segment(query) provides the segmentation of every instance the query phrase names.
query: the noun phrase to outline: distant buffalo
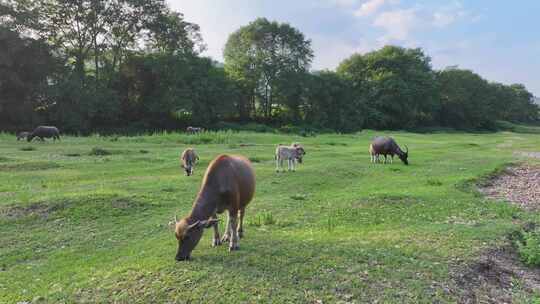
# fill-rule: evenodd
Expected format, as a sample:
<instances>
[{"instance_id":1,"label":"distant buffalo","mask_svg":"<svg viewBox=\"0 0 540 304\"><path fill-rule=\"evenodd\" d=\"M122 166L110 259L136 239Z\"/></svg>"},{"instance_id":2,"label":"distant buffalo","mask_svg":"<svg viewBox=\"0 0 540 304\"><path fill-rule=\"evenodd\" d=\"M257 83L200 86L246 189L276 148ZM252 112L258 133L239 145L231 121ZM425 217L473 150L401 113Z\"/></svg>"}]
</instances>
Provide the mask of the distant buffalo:
<instances>
[{"instance_id":1,"label":"distant buffalo","mask_svg":"<svg viewBox=\"0 0 540 304\"><path fill-rule=\"evenodd\" d=\"M186 128L186 132L190 134L194 134L199 133L204 131L204 128L199 127L195 127L189 126Z\"/></svg>"},{"instance_id":2,"label":"distant buffalo","mask_svg":"<svg viewBox=\"0 0 540 304\"><path fill-rule=\"evenodd\" d=\"M289 146L278 145L275 152L276 172L279 172L280 167L285 171L283 163L287 159L288 167L288 171L295 171L296 162L301 163L304 155L306 154L305 150L301 144L295 143Z\"/></svg>"},{"instance_id":3,"label":"distant buffalo","mask_svg":"<svg viewBox=\"0 0 540 304\"><path fill-rule=\"evenodd\" d=\"M60 140L59 129L53 126L38 126L38 127L34 129L34 131L27 135L27 141L30 142L36 137L37 137L42 141L44 141L44 138L52 138L56 141L57 139Z\"/></svg>"},{"instance_id":4,"label":"distant buffalo","mask_svg":"<svg viewBox=\"0 0 540 304\"><path fill-rule=\"evenodd\" d=\"M407 165L409 164L408 159L408 148L406 146L406 151L403 151L398 145L394 139L390 137L375 137L372 142L370 146L369 151L371 155L371 161L376 163L380 162L380 158L381 154L385 158L384 163L387 163L387 156L390 155L390 161L392 164L394 155L397 155L404 164Z\"/></svg>"},{"instance_id":5,"label":"distant buffalo","mask_svg":"<svg viewBox=\"0 0 540 304\"><path fill-rule=\"evenodd\" d=\"M26 139L30 133L31 132L19 132L18 134L17 132L16 138L17 136L17 141L21 140L22 139Z\"/></svg>"},{"instance_id":6,"label":"distant buffalo","mask_svg":"<svg viewBox=\"0 0 540 304\"><path fill-rule=\"evenodd\" d=\"M189 148L185 150L184 150L180 158L181 162L181 166L185 171L187 176L193 175L194 166L199 159L199 158L197 154L193 148Z\"/></svg>"}]
</instances>

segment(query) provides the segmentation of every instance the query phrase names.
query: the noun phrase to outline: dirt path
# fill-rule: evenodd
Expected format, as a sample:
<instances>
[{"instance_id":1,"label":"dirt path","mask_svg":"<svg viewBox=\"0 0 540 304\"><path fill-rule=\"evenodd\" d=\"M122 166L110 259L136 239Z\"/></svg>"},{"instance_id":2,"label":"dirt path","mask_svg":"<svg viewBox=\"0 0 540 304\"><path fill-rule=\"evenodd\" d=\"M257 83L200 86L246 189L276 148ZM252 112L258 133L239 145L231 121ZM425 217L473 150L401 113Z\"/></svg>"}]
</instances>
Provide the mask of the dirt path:
<instances>
[{"instance_id":1,"label":"dirt path","mask_svg":"<svg viewBox=\"0 0 540 304\"><path fill-rule=\"evenodd\" d=\"M502 248L494 248L483 253L477 261L464 269L458 269L453 275L461 294L460 303L513 303L516 287L522 291L521 295L526 294L540 294L540 269L532 267L527 267L522 264L513 246L509 245ZM520 166L507 168L502 174L492 179L487 183L478 188L488 198L507 201L529 211L540 211L540 165L524 164ZM540 152L514 152L518 155L533 158L540 158Z\"/></svg>"},{"instance_id":2,"label":"dirt path","mask_svg":"<svg viewBox=\"0 0 540 304\"><path fill-rule=\"evenodd\" d=\"M521 156L532 158L535 158L540 159L540 152L525 152L521 151L519 152L515 152L514 154Z\"/></svg>"},{"instance_id":3,"label":"dirt path","mask_svg":"<svg viewBox=\"0 0 540 304\"><path fill-rule=\"evenodd\" d=\"M505 200L513 203L529 211L536 211L540 210L540 166L530 165L525 165L517 167L511 167L506 170L505 173L493 179L487 184L478 189L485 195L490 198L498 200Z\"/></svg>"},{"instance_id":4,"label":"dirt path","mask_svg":"<svg viewBox=\"0 0 540 304\"><path fill-rule=\"evenodd\" d=\"M510 246L506 247L494 249L484 252L476 262L462 268L458 267L452 274L458 288L455 293L459 295L459 303L513 303L521 290L521 296L533 294L538 294L540 291L540 269L529 268L523 265L520 261L514 249ZM517 285L518 281L521 283Z\"/></svg>"}]
</instances>

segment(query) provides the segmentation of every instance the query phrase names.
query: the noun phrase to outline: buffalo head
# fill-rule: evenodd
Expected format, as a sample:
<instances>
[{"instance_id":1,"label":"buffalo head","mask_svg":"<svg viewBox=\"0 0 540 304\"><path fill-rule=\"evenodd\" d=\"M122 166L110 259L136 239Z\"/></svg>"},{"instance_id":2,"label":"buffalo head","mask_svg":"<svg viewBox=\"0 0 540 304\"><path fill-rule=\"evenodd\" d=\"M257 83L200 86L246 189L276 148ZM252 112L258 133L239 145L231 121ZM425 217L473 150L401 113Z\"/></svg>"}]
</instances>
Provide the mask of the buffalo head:
<instances>
[{"instance_id":1,"label":"buffalo head","mask_svg":"<svg viewBox=\"0 0 540 304\"><path fill-rule=\"evenodd\" d=\"M179 221L178 222L175 217L175 235L178 242L178 248L177 253L175 259L179 261L189 260L191 253L201 239L203 233L203 229L211 227L217 223L218 219L199 220L191 223L185 218Z\"/></svg>"},{"instance_id":2,"label":"buffalo head","mask_svg":"<svg viewBox=\"0 0 540 304\"><path fill-rule=\"evenodd\" d=\"M406 165L408 165L409 164L408 159L408 153L409 151L407 146L406 147L405 145L406 151L399 154L398 155L401 161Z\"/></svg>"},{"instance_id":3,"label":"buffalo head","mask_svg":"<svg viewBox=\"0 0 540 304\"><path fill-rule=\"evenodd\" d=\"M296 143L292 145L295 148L296 152L296 157L295 157L298 162L299 163L301 164L303 160L303 156L306 155L305 149L299 144Z\"/></svg>"}]
</instances>

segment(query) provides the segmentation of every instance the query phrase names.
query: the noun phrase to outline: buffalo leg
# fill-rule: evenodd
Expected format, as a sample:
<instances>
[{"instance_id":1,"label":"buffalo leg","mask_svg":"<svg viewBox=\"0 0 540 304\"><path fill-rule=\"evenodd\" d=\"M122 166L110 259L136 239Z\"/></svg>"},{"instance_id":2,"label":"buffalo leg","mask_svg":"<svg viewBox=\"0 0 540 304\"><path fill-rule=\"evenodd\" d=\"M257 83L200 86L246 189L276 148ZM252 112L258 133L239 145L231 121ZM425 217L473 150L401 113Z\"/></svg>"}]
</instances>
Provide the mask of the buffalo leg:
<instances>
[{"instance_id":1,"label":"buffalo leg","mask_svg":"<svg viewBox=\"0 0 540 304\"><path fill-rule=\"evenodd\" d=\"M239 210L239 226L237 232L238 230L238 236L239 238L243 238L243 221L245 213L245 208L243 208Z\"/></svg>"},{"instance_id":2,"label":"buffalo leg","mask_svg":"<svg viewBox=\"0 0 540 304\"><path fill-rule=\"evenodd\" d=\"M213 239L212 245L213 247L221 245L221 242L219 232L218 222L216 221L213 225L214 234ZM215 214L210 218L216 220L218 219L216 214Z\"/></svg>"},{"instance_id":3,"label":"buffalo leg","mask_svg":"<svg viewBox=\"0 0 540 304\"><path fill-rule=\"evenodd\" d=\"M228 213L227 222L223 236L221 240L222 243L227 242L231 239L230 236L231 235L230 233L231 227L230 229L231 218L230 213Z\"/></svg>"},{"instance_id":4,"label":"buffalo leg","mask_svg":"<svg viewBox=\"0 0 540 304\"><path fill-rule=\"evenodd\" d=\"M237 230L238 228L238 212L230 211L229 212L229 218L230 228L229 232L230 234L229 247L229 251L239 250L238 240L239 241Z\"/></svg>"}]
</instances>

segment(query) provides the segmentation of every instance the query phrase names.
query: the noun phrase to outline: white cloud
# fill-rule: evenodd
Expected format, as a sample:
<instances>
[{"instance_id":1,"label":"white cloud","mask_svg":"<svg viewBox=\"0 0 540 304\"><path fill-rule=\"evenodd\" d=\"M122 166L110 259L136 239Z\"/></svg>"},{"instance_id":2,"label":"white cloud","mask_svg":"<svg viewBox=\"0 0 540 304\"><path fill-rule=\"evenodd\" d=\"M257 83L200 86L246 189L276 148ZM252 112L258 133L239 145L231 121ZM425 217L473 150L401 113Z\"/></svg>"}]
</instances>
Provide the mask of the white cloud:
<instances>
[{"instance_id":1,"label":"white cloud","mask_svg":"<svg viewBox=\"0 0 540 304\"><path fill-rule=\"evenodd\" d=\"M451 24L456 20L456 16L455 15L442 12L435 12L433 15L433 24L437 27L445 27Z\"/></svg>"},{"instance_id":2,"label":"white cloud","mask_svg":"<svg viewBox=\"0 0 540 304\"><path fill-rule=\"evenodd\" d=\"M404 41L408 39L411 31L418 27L420 23L420 21L417 15L417 9L413 8L409 9L399 9L383 12L378 15L373 22L373 26L384 29L386 33L378 41L382 43L387 43L391 41Z\"/></svg>"},{"instance_id":3,"label":"white cloud","mask_svg":"<svg viewBox=\"0 0 540 304\"><path fill-rule=\"evenodd\" d=\"M456 1L446 6L440 8L433 12L432 19L432 24L437 27L442 28L446 27L456 22L461 19L465 19L465 18L470 16L471 21L474 22L474 20L478 18L478 16L471 16L471 13L464 9L463 5L459 2Z\"/></svg>"},{"instance_id":4,"label":"white cloud","mask_svg":"<svg viewBox=\"0 0 540 304\"><path fill-rule=\"evenodd\" d=\"M202 54L218 60L223 60L222 52L229 35L243 25L245 25L254 20L260 10L260 6L254 1L241 0L231 1L199 0L195 1L175 0L170 0L169 3L173 9L183 13L187 21L200 25L200 30L208 49Z\"/></svg>"},{"instance_id":5,"label":"white cloud","mask_svg":"<svg viewBox=\"0 0 540 304\"><path fill-rule=\"evenodd\" d=\"M332 4L336 6L343 7L351 7L357 4L358 2L358 0L330 0L331 4Z\"/></svg>"},{"instance_id":6,"label":"white cloud","mask_svg":"<svg viewBox=\"0 0 540 304\"><path fill-rule=\"evenodd\" d=\"M387 1L383 0L369 0L361 5L359 9L354 12L355 15L359 17L363 17L372 15L378 11L385 3Z\"/></svg>"},{"instance_id":7,"label":"white cloud","mask_svg":"<svg viewBox=\"0 0 540 304\"><path fill-rule=\"evenodd\" d=\"M367 39L361 38L353 41L338 37L333 37L325 35L319 35L315 34L311 35L313 48L316 54L312 67L315 70L330 69L334 69L345 59L356 53L363 53L371 51L380 46L375 43L370 43Z\"/></svg>"}]
</instances>

